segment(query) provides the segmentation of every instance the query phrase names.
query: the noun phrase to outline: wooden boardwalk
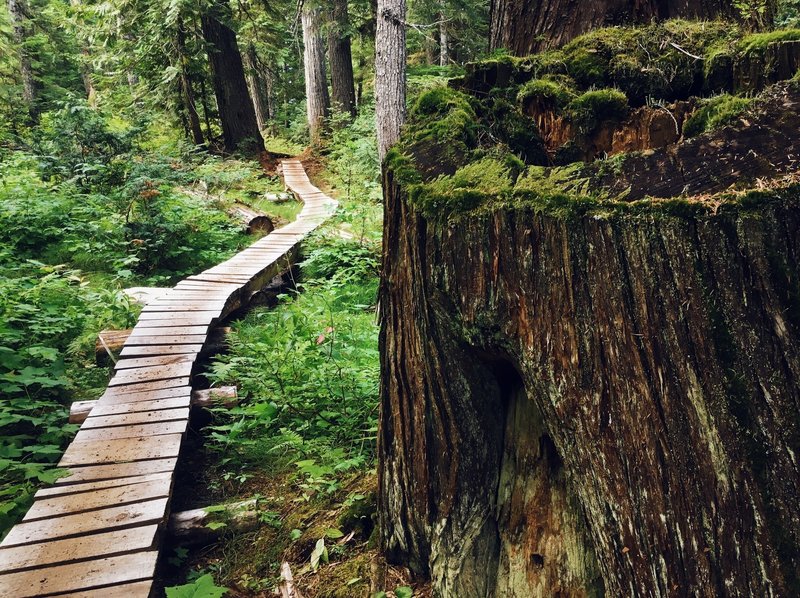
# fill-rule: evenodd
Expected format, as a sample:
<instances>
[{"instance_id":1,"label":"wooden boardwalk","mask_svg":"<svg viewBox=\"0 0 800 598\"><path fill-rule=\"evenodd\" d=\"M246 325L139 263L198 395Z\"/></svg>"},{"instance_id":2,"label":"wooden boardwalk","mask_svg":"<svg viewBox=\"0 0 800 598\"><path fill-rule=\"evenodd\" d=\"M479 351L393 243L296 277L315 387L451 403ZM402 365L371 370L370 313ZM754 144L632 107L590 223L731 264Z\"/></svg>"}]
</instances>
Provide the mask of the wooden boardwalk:
<instances>
[{"instance_id":1,"label":"wooden boardwalk","mask_svg":"<svg viewBox=\"0 0 800 598\"><path fill-rule=\"evenodd\" d=\"M282 167L285 183L305 204L296 221L273 232L225 262L181 282L158 299L146 305L122 352L109 386L93 408L59 463L72 473L51 487L40 490L23 521L14 527L0 544L0 597L20 598L56 595L73 597L134 598L150 596L161 540L167 520L176 464L189 420L192 370L213 323L246 304L252 294L289 267L303 238L328 218L338 204L311 184L299 160L283 160Z\"/></svg>"}]
</instances>

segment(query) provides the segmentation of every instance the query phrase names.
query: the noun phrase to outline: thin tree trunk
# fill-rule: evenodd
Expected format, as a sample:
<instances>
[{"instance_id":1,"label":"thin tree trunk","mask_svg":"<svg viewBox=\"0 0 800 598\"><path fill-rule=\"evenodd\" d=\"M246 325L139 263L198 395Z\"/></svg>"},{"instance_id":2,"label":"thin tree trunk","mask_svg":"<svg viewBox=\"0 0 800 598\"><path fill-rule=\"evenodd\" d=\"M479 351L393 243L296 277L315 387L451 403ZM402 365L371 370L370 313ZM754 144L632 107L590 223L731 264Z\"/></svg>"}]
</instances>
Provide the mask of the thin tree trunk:
<instances>
[{"instance_id":1,"label":"thin tree trunk","mask_svg":"<svg viewBox=\"0 0 800 598\"><path fill-rule=\"evenodd\" d=\"M35 101L35 85L30 55L25 45L28 37L28 33L25 24L26 19L24 6L22 5L23 0L8 0L8 8L13 30L13 39L19 55L20 67L20 72L23 88L23 99L31 115L35 115L34 99Z\"/></svg>"},{"instance_id":2,"label":"thin tree trunk","mask_svg":"<svg viewBox=\"0 0 800 598\"><path fill-rule=\"evenodd\" d=\"M257 152L263 150L263 141L258 126L254 109L247 86L241 55L237 46L236 33L222 21L230 10L227 6L219 4L216 10L201 16L203 36L209 45L209 57L226 151L233 151L239 149L250 152Z\"/></svg>"},{"instance_id":3,"label":"thin tree trunk","mask_svg":"<svg viewBox=\"0 0 800 598\"><path fill-rule=\"evenodd\" d=\"M177 32L177 46L181 68L180 81L181 95L188 120L188 130L190 131L192 140L195 145L204 145L204 140L202 130L194 96L194 92L191 77L189 71L189 60L186 51L184 26L182 19L179 18Z\"/></svg>"},{"instance_id":4,"label":"thin tree trunk","mask_svg":"<svg viewBox=\"0 0 800 598\"><path fill-rule=\"evenodd\" d=\"M389 149L400 137L401 127L405 120L406 112L406 84L405 80L406 52L406 33L405 29L406 7L405 0L378 0L376 36L375 81L376 105L376 120L379 160L383 161Z\"/></svg>"},{"instance_id":5,"label":"thin tree trunk","mask_svg":"<svg viewBox=\"0 0 800 598\"><path fill-rule=\"evenodd\" d=\"M347 0L333 0L333 7L328 35L328 44L330 64L333 106L338 110L355 115L356 104L355 89L350 36L348 32L349 26L349 20Z\"/></svg>"},{"instance_id":6,"label":"thin tree trunk","mask_svg":"<svg viewBox=\"0 0 800 598\"><path fill-rule=\"evenodd\" d=\"M327 85L324 44L321 31L323 22L321 9L312 7L305 3L302 13L302 20L304 47L305 84L307 103L307 117L312 145L318 145L324 128L324 121L329 112L330 102Z\"/></svg>"},{"instance_id":7,"label":"thin tree trunk","mask_svg":"<svg viewBox=\"0 0 800 598\"><path fill-rule=\"evenodd\" d=\"M447 66L449 63L449 44L447 27L444 16L440 15L439 33L440 43L440 53L439 62L440 66Z\"/></svg>"},{"instance_id":8,"label":"thin tree trunk","mask_svg":"<svg viewBox=\"0 0 800 598\"><path fill-rule=\"evenodd\" d=\"M213 139L212 119L212 113L209 101L209 96L204 76L200 80L200 94L203 111L204 122L206 129L206 137L210 143Z\"/></svg>"},{"instance_id":9,"label":"thin tree trunk","mask_svg":"<svg viewBox=\"0 0 800 598\"><path fill-rule=\"evenodd\" d=\"M254 45L250 43L243 57L246 77L250 94L252 100L259 129L263 131L270 116L269 106L266 86L262 77L257 54Z\"/></svg>"},{"instance_id":10,"label":"thin tree trunk","mask_svg":"<svg viewBox=\"0 0 800 598\"><path fill-rule=\"evenodd\" d=\"M82 40L79 42L81 50L80 72L88 101L93 106L96 102L96 92L91 75L91 70L89 64L89 50ZM70 0L70 5L75 9L79 11L82 3L81 0Z\"/></svg>"}]
</instances>

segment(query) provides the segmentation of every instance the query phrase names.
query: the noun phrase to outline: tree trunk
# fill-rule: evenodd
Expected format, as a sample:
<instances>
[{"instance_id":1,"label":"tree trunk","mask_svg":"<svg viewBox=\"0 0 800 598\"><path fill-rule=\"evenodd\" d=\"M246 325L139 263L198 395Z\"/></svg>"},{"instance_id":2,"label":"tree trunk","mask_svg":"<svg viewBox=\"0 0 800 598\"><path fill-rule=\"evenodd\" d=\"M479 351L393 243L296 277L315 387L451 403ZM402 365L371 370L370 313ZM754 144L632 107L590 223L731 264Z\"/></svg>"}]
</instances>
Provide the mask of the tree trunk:
<instances>
[{"instance_id":1,"label":"tree trunk","mask_svg":"<svg viewBox=\"0 0 800 598\"><path fill-rule=\"evenodd\" d=\"M450 61L449 56L449 44L447 26L444 16L440 15L439 33L440 49L439 62L440 66L448 66Z\"/></svg>"},{"instance_id":2,"label":"tree trunk","mask_svg":"<svg viewBox=\"0 0 800 598\"><path fill-rule=\"evenodd\" d=\"M243 57L248 86L252 100L259 129L262 131L266 128L266 124L271 117L269 106L268 93L267 87L262 76L258 58L254 45L252 43L248 45L247 50Z\"/></svg>"},{"instance_id":3,"label":"tree trunk","mask_svg":"<svg viewBox=\"0 0 800 598\"><path fill-rule=\"evenodd\" d=\"M460 216L422 217L389 170L383 178L386 201L381 297L381 402L379 442L379 527L386 556L432 578L435 596L795 596L800 585L800 474L796 459L800 446L800 186L771 192L769 182L797 169L788 156L797 155L800 88L790 83L778 85L760 108L734 125L654 153L596 174L612 192L643 178L630 200L646 194L673 198L687 190L699 198L619 208L603 205L603 214L545 210L519 203ZM740 198L703 200L703 193L759 178L766 190Z\"/></svg>"},{"instance_id":4,"label":"tree trunk","mask_svg":"<svg viewBox=\"0 0 800 598\"><path fill-rule=\"evenodd\" d=\"M654 19L681 18L712 18L720 16L732 16L733 11L730 4L721 0L703 0L699 2L687 0L594 0L590 2L578 2L574 0L491 0L490 39L490 50L504 48L514 55L523 56L561 45L592 29L606 25L638 23L647 23Z\"/></svg>"},{"instance_id":5,"label":"tree trunk","mask_svg":"<svg viewBox=\"0 0 800 598\"><path fill-rule=\"evenodd\" d=\"M333 107L338 110L355 116L356 106L355 88L351 48L351 40L349 32L350 25L349 21L347 0L333 0L333 6L328 34L328 47L331 75L332 99Z\"/></svg>"},{"instance_id":6,"label":"tree trunk","mask_svg":"<svg viewBox=\"0 0 800 598\"><path fill-rule=\"evenodd\" d=\"M80 42L81 53L80 72L89 105L95 105L96 101L96 90L94 86L91 74L91 69L89 63L89 50L84 42ZM70 0L71 6L77 10L80 10L81 4L81 0Z\"/></svg>"},{"instance_id":7,"label":"tree trunk","mask_svg":"<svg viewBox=\"0 0 800 598\"><path fill-rule=\"evenodd\" d=\"M321 9L305 3L303 7L302 14L302 21L304 48L304 59L305 85L307 104L307 117L312 147L318 145L325 127L325 119L329 116L330 100L327 85L324 44L322 36L323 17Z\"/></svg>"},{"instance_id":8,"label":"tree trunk","mask_svg":"<svg viewBox=\"0 0 800 598\"><path fill-rule=\"evenodd\" d=\"M189 69L189 59L186 51L184 26L182 19L179 19L177 26L177 48L181 65L181 71L179 83L181 90L181 95L188 121L187 123L191 138L194 144L199 146L204 145L204 140L199 115L197 111L192 81Z\"/></svg>"},{"instance_id":9,"label":"tree trunk","mask_svg":"<svg viewBox=\"0 0 800 598\"><path fill-rule=\"evenodd\" d=\"M378 0L376 37L375 77L376 119L379 159L383 161L390 147L399 140L401 128L406 116L406 33L405 29L406 7L405 0Z\"/></svg>"},{"instance_id":10,"label":"tree trunk","mask_svg":"<svg viewBox=\"0 0 800 598\"><path fill-rule=\"evenodd\" d=\"M202 28L204 37L209 46L208 54L226 150L233 151L238 149L248 152L257 152L263 150L263 141L258 126L253 105L248 90L241 56L237 44L235 32L222 21L230 10L226 5L216 5L216 10L202 16Z\"/></svg>"},{"instance_id":11,"label":"tree trunk","mask_svg":"<svg viewBox=\"0 0 800 598\"><path fill-rule=\"evenodd\" d=\"M8 0L8 8L13 30L13 40L19 54L19 62L23 91L23 100L30 114L34 115L36 111L34 104L36 89L33 74L31 59L29 52L25 45L28 38L28 33L26 25L26 21L25 8L23 4L23 0Z\"/></svg>"}]
</instances>

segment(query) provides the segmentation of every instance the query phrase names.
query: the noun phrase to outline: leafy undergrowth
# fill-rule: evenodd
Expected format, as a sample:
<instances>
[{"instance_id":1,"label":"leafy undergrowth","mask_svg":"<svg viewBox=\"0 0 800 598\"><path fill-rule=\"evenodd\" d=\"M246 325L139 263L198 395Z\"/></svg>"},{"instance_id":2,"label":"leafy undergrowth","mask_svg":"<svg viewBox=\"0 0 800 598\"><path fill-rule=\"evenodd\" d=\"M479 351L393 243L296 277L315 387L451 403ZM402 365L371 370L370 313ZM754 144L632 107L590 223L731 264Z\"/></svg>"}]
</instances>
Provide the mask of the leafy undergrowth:
<instances>
[{"instance_id":1,"label":"leafy undergrowth","mask_svg":"<svg viewBox=\"0 0 800 598\"><path fill-rule=\"evenodd\" d=\"M178 279L217 263L251 242L239 224L227 216L222 208L178 192L178 187L209 178L212 188L239 166L185 150L179 144L155 145L146 126L120 123L79 101L42 115L40 124L0 153L0 400L0 537L25 513L39 484L50 482L59 474L53 467L78 427L66 424L71 401L96 398L106 385L111 371L96 365L94 343L100 329L132 327L138 310L121 291L128 286L168 286Z\"/></svg>"}]
</instances>

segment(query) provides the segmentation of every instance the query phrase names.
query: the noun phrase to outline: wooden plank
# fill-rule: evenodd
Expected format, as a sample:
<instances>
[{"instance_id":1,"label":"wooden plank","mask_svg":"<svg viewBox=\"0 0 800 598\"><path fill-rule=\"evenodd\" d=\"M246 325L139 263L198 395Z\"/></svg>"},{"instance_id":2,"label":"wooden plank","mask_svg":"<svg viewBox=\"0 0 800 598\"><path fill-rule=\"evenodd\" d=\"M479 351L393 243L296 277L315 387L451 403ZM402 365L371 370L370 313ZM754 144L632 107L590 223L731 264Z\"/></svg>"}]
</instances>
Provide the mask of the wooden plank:
<instances>
[{"instance_id":1,"label":"wooden plank","mask_svg":"<svg viewBox=\"0 0 800 598\"><path fill-rule=\"evenodd\" d=\"M201 326L210 327L210 322L206 316L199 318L195 318L188 313L165 318L140 320L136 325L145 327L156 328L182 326ZM127 341L127 334L125 339Z\"/></svg>"},{"instance_id":2,"label":"wooden plank","mask_svg":"<svg viewBox=\"0 0 800 598\"><path fill-rule=\"evenodd\" d=\"M101 397L102 399L108 396L113 396L130 393L152 391L158 391L172 388L185 387L189 386L189 376L182 378L177 378L145 382L110 388L107 388Z\"/></svg>"},{"instance_id":3,"label":"wooden plank","mask_svg":"<svg viewBox=\"0 0 800 598\"><path fill-rule=\"evenodd\" d=\"M73 495L45 497L35 501L24 517L22 522L27 522L63 516L106 508L110 505L117 506L171 496L172 478L162 478L143 483L98 489L82 493L79 497Z\"/></svg>"},{"instance_id":4,"label":"wooden plank","mask_svg":"<svg viewBox=\"0 0 800 598\"><path fill-rule=\"evenodd\" d=\"M191 394L191 387L187 386L177 387L130 393L111 393L107 392L100 398L96 404L96 408L103 406L108 406L146 401L150 401L175 398L185 398L187 401ZM124 387L115 387L118 388L126 388Z\"/></svg>"},{"instance_id":5,"label":"wooden plank","mask_svg":"<svg viewBox=\"0 0 800 598\"><path fill-rule=\"evenodd\" d=\"M120 353L121 357L153 356L166 355L176 355L180 354L189 355L195 355L203 349L203 344L184 344L174 345L152 344L150 345L135 345L124 347Z\"/></svg>"},{"instance_id":6,"label":"wooden plank","mask_svg":"<svg viewBox=\"0 0 800 598\"><path fill-rule=\"evenodd\" d=\"M180 363L194 363L197 356L196 352L187 354L177 354L127 358L120 359L115 366L115 370L119 370L155 366L162 366Z\"/></svg>"},{"instance_id":7,"label":"wooden plank","mask_svg":"<svg viewBox=\"0 0 800 598\"><path fill-rule=\"evenodd\" d=\"M28 598L72 591L96 588L102 586L149 579L154 575L158 551L143 551L131 554L50 567L40 570L7 574L0 576L0 595L16 598Z\"/></svg>"},{"instance_id":8,"label":"wooden plank","mask_svg":"<svg viewBox=\"0 0 800 598\"><path fill-rule=\"evenodd\" d=\"M37 521L23 522L13 527L2 543L2 547L36 543L47 540L76 536L99 531L109 531L113 529L162 522L166 516L167 498L159 498L154 500L136 503Z\"/></svg>"},{"instance_id":9,"label":"wooden plank","mask_svg":"<svg viewBox=\"0 0 800 598\"><path fill-rule=\"evenodd\" d=\"M136 424L116 427L96 428L81 428L76 435L73 443L86 443L98 441L108 441L126 439L154 444L158 444L158 440L149 437L158 436L182 435L186 431L188 424L188 418L176 421L155 422L148 424ZM109 416L113 418L122 416Z\"/></svg>"},{"instance_id":10,"label":"wooden plank","mask_svg":"<svg viewBox=\"0 0 800 598\"><path fill-rule=\"evenodd\" d=\"M153 546L158 528L157 524L86 535L81 537L65 539L29 545L0 548L0 562L4 571L19 570L92 558L112 556L117 553L144 550Z\"/></svg>"},{"instance_id":11,"label":"wooden plank","mask_svg":"<svg viewBox=\"0 0 800 598\"><path fill-rule=\"evenodd\" d=\"M214 310L208 311L194 311L190 314L186 313L178 313L170 315L144 312L140 313L138 320L140 322L148 320L174 319L183 318L191 318L200 321L211 323L218 317L218 311Z\"/></svg>"},{"instance_id":12,"label":"wooden plank","mask_svg":"<svg viewBox=\"0 0 800 598\"><path fill-rule=\"evenodd\" d=\"M202 345L206 339L206 334L200 334L198 335L184 335L162 336L145 336L129 337L123 349L128 347L140 345Z\"/></svg>"},{"instance_id":13,"label":"wooden plank","mask_svg":"<svg viewBox=\"0 0 800 598\"><path fill-rule=\"evenodd\" d=\"M96 428L160 422L182 420L188 420L189 416L189 406L181 406L176 408L120 413L102 415L93 413L86 419L81 428L81 430Z\"/></svg>"},{"instance_id":14,"label":"wooden plank","mask_svg":"<svg viewBox=\"0 0 800 598\"><path fill-rule=\"evenodd\" d=\"M160 479L172 479L174 472L170 471L156 473L96 481L91 481L82 483L57 485L38 490L35 495L36 499L54 496L61 496L68 495L106 488L138 484Z\"/></svg>"},{"instance_id":15,"label":"wooden plank","mask_svg":"<svg viewBox=\"0 0 800 598\"><path fill-rule=\"evenodd\" d=\"M158 380L180 378L190 376L194 363L192 362L186 362L171 365L143 367L123 370L118 370L108 384L109 387L113 386L133 384L138 383Z\"/></svg>"},{"instance_id":16,"label":"wooden plank","mask_svg":"<svg viewBox=\"0 0 800 598\"><path fill-rule=\"evenodd\" d=\"M136 327L132 329L131 333L126 341L144 336L173 336L196 335L208 335L210 327L203 325L192 326L186 325L179 325L167 327L147 327L144 323L139 323Z\"/></svg>"},{"instance_id":17,"label":"wooden plank","mask_svg":"<svg viewBox=\"0 0 800 598\"><path fill-rule=\"evenodd\" d=\"M58 598L150 598L153 580L149 580L139 582L114 586L91 590L83 590L77 593L59 594Z\"/></svg>"},{"instance_id":18,"label":"wooden plank","mask_svg":"<svg viewBox=\"0 0 800 598\"><path fill-rule=\"evenodd\" d=\"M134 476L139 476L167 472L171 473L176 467L177 457L125 463L117 463L102 465L79 466L69 467L70 476L57 479L56 484L66 486L93 481L110 480Z\"/></svg>"},{"instance_id":19,"label":"wooden plank","mask_svg":"<svg viewBox=\"0 0 800 598\"><path fill-rule=\"evenodd\" d=\"M192 403L189 395L179 397L150 400L145 400L112 404L95 404L89 415L85 420L94 419L106 416L129 413L146 412L164 410L170 410L187 407Z\"/></svg>"},{"instance_id":20,"label":"wooden plank","mask_svg":"<svg viewBox=\"0 0 800 598\"><path fill-rule=\"evenodd\" d=\"M225 302L210 302L200 301L194 302L184 301L186 302L165 303L157 302L149 303L143 308L142 313L165 312L181 312L204 311L210 311L219 313L225 307Z\"/></svg>"},{"instance_id":21,"label":"wooden plank","mask_svg":"<svg viewBox=\"0 0 800 598\"><path fill-rule=\"evenodd\" d=\"M181 444L182 434L160 435L157 440L151 438L98 440L92 441L72 442L66 450L59 463L59 467L65 467L79 465L91 465L117 463L174 457L178 456Z\"/></svg>"}]
</instances>

